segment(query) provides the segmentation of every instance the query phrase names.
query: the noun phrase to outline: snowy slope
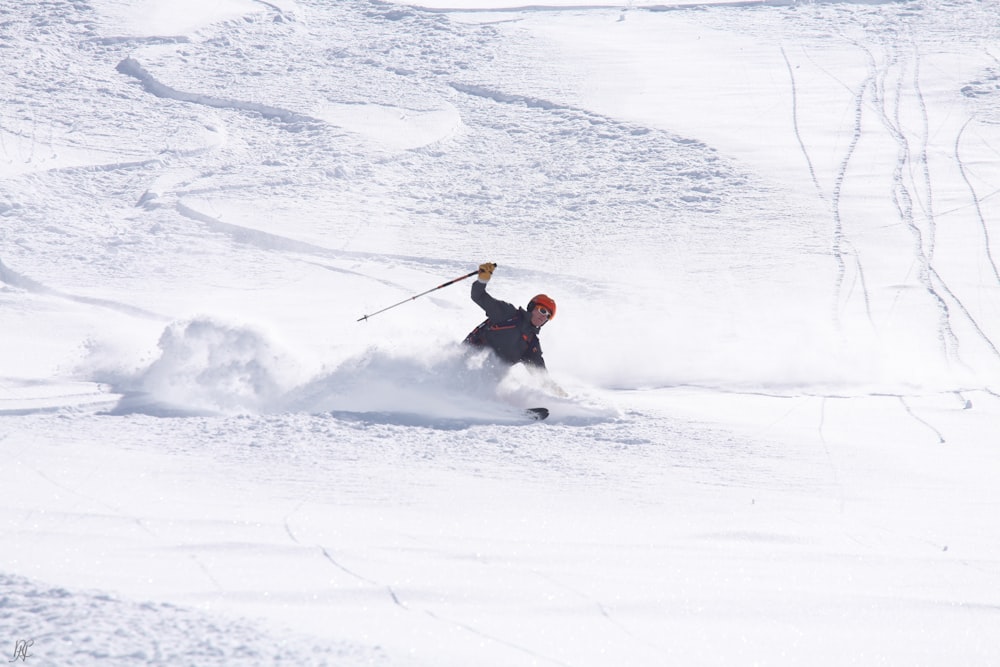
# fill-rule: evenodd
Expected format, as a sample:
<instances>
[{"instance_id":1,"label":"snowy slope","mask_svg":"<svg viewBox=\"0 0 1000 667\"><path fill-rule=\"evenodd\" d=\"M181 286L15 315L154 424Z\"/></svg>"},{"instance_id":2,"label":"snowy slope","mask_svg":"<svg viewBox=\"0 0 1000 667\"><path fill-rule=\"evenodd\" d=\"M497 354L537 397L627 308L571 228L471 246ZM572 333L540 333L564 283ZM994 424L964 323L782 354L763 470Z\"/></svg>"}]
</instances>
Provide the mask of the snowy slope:
<instances>
[{"instance_id":1,"label":"snowy slope","mask_svg":"<svg viewBox=\"0 0 1000 667\"><path fill-rule=\"evenodd\" d=\"M717 665L996 664L1000 536L995 532L1000 315L995 222L1000 188L1000 29L996 3L652 4L428 2L421 7L373 2L52 0L0 3L0 311L4 344L0 350L0 643L9 657L28 640L31 664ZM520 305L542 290L560 304L542 339L553 382L466 352L457 343L482 317L464 281L360 322L359 318L464 274L488 259L499 264L490 292ZM546 423L528 423L519 408L539 404L553 410Z\"/></svg>"}]
</instances>

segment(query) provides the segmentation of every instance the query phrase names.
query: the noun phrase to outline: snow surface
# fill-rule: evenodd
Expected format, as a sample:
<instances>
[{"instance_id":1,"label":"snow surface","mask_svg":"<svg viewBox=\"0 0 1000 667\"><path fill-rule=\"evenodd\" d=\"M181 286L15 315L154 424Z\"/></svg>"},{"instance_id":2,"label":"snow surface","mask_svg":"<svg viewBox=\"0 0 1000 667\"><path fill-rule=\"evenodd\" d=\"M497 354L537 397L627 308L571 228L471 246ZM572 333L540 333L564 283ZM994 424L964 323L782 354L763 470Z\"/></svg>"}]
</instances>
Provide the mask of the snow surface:
<instances>
[{"instance_id":1,"label":"snow surface","mask_svg":"<svg viewBox=\"0 0 1000 667\"><path fill-rule=\"evenodd\" d=\"M20 0L0 4L0 323L0 647L34 665L994 665L1000 663L1000 449L1000 270L1000 3L975 1L766 3L423 2L421 7L367 1ZM486 262L498 262L491 293L521 305L541 290L560 304L542 336L551 379L463 350L458 342L482 317L464 282L409 300ZM549 421L530 423L519 408L547 405Z\"/></svg>"}]
</instances>

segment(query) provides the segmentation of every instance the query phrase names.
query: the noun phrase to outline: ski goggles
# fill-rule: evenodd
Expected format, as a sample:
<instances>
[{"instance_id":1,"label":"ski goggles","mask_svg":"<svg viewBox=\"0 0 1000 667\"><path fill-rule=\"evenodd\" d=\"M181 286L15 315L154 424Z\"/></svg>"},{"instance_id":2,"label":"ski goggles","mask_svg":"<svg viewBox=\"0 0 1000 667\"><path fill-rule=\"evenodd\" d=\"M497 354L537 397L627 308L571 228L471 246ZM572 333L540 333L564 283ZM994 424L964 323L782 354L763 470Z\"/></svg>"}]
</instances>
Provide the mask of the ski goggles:
<instances>
[{"instance_id":1,"label":"ski goggles","mask_svg":"<svg viewBox=\"0 0 1000 667\"><path fill-rule=\"evenodd\" d=\"M548 320L551 316L551 312L546 307L542 306L536 306L535 311L547 318Z\"/></svg>"}]
</instances>

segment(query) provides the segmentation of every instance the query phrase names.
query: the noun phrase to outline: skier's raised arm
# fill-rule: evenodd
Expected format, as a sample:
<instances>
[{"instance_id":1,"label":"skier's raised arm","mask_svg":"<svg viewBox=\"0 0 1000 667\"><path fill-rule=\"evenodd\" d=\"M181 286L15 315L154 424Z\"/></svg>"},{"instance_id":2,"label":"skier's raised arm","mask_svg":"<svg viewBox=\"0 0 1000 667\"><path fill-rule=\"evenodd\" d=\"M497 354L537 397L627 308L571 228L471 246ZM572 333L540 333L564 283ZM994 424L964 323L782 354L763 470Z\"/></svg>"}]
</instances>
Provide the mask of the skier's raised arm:
<instances>
[{"instance_id":1,"label":"skier's raised arm","mask_svg":"<svg viewBox=\"0 0 1000 667\"><path fill-rule=\"evenodd\" d=\"M535 295L529 302L527 308L521 308L495 298L486 291L486 287L496 267L494 263L485 263L479 266L478 276L471 288L471 299L485 311L487 318L468 335L464 342L477 347L488 346L504 361L513 364L522 362L544 370L545 364L538 336L541 329L554 315L556 308L554 300L544 294Z\"/></svg>"},{"instance_id":2,"label":"skier's raised arm","mask_svg":"<svg viewBox=\"0 0 1000 667\"><path fill-rule=\"evenodd\" d=\"M518 309L511 304L497 299L485 291L486 287L496 267L495 263L485 263L480 265L477 280L472 283L471 290L471 299L484 310L489 320L494 321L501 321L506 320L516 315Z\"/></svg>"}]
</instances>

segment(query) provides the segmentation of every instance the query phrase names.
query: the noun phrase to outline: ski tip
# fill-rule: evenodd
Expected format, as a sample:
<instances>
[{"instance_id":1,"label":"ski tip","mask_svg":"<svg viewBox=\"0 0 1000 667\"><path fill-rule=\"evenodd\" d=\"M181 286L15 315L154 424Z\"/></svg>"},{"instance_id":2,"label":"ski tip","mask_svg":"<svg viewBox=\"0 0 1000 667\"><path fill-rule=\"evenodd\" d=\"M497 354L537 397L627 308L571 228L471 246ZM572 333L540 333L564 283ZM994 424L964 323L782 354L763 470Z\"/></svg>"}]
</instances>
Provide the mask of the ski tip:
<instances>
[{"instance_id":1,"label":"ski tip","mask_svg":"<svg viewBox=\"0 0 1000 667\"><path fill-rule=\"evenodd\" d=\"M534 408L530 408L525 410L527 416L535 420L542 420L546 419L549 415L549 409L542 407L538 407Z\"/></svg>"}]
</instances>

